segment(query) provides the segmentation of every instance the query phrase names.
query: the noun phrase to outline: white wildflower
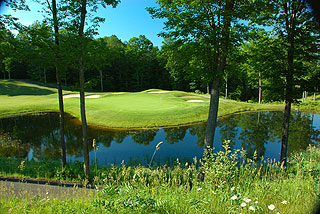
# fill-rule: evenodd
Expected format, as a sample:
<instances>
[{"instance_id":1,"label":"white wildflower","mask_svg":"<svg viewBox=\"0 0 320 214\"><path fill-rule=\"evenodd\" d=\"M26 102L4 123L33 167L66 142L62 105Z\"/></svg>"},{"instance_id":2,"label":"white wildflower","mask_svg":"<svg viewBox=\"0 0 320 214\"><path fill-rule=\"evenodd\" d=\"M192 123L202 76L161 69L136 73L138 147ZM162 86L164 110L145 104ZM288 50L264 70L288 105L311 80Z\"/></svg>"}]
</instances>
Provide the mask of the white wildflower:
<instances>
[{"instance_id":1,"label":"white wildflower","mask_svg":"<svg viewBox=\"0 0 320 214\"><path fill-rule=\"evenodd\" d=\"M252 205L251 207L250 205L249 210L254 211L255 211L255 209Z\"/></svg>"},{"instance_id":2,"label":"white wildflower","mask_svg":"<svg viewBox=\"0 0 320 214\"><path fill-rule=\"evenodd\" d=\"M241 205L239 206L244 207L247 205L244 201L242 204L241 202Z\"/></svg>"},{"instance_id":3,"label":"white wildflower","mask_svg":"<svg viewBox=\"0 0 320 214\"><path fill-rule=\"evenodd\" d=\"M231 197L231 200L236 200L238 197L235 195Z\"/></svg>"},{"instance_id":4,"label":"white wildflower","mask_svg":"<svg viewBox=\"0 0 320 214\"><path fill-rule=\"evenodd\" d=\"M251 199L245 198L243 200L248 203L251 202Z\"/></svg>"},{"instance_id":5,"label":"white wildflower","mask_svg":"<svg viewBox=\"0 0 320 214\"><path fill-rule=\"evenodd\" d=\"M271 210L274 210L275 209L275 205L271 204L267 207Z\"/></svg>"}]
</instances>

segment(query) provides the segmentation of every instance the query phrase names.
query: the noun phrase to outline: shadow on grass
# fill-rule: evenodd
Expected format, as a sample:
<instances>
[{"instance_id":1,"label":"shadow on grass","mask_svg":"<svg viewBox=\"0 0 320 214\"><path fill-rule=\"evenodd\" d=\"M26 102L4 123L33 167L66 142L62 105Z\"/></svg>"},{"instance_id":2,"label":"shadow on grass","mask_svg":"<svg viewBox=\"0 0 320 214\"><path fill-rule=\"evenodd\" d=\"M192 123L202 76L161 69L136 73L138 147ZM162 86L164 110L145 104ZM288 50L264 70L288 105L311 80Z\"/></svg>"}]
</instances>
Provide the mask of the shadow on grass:
<instances>
[{"instance_id":1,"label":"shadow on grass","mask_svg":"<svg viewBox=\"0 0 320 214\"><path fill-rule=\"evenodd\" d=\"M16 96L27 95L48 95L56 93L52 91L51 90L39 88L31 86L25 86L19 85L19 82L13 81L8 82L8 81L4 83L1 83L0 86L0 95Z\"/></svg>"}]
</instances>

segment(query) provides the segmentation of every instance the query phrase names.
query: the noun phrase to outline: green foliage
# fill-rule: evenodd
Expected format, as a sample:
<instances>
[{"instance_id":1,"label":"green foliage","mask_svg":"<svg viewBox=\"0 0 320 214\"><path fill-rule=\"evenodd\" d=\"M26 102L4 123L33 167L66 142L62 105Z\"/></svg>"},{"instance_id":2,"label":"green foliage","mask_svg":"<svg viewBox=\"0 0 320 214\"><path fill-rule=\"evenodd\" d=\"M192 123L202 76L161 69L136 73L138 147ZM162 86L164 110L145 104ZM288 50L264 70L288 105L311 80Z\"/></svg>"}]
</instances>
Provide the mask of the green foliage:
<instances>
[{"instance_id":1,"label":"green foliage","mask_svg":"<svg viewBox=\"0 0 320 214\"><path fill-rule=\"evenodd\" d=\"M0 206L0 211L6 213L9 209L11 213L31 212L36 213L40 212L44 213L57 212L72 213L76 212L113 213L224 213L268 213L272 212L289 213L293 210L297 213L311 213L317 201L317 194L320 190L319 183L320 173L319 168L320 151L319 147L310 146L305 152L295 153L289 158L286 170L276 162L270 161L256 162L255 158L248 159L238 152L231 153L228 142L224 142L224 150L214 155L209 150L201 165L196 160L191 164L181 164L178 160L173 167L161 166L154 168L146 168L141 166L133 167L123 165L104 168L99 168L101 187L95 197L84 200L67 199L63 200L36 196L31 199L10 196L2 198ZM26 171L31 163L27 160L24 164ZM199 179L199 173L204 173L204 180ZM271 204L276 208L272 211L270 210ZM48 164L47 160L41 164ZM22 164L18 160L17 165ZM243 160L239 163L239 158ZM50 169L47 165L46 170Z\"/></svg>"}]
</instances>

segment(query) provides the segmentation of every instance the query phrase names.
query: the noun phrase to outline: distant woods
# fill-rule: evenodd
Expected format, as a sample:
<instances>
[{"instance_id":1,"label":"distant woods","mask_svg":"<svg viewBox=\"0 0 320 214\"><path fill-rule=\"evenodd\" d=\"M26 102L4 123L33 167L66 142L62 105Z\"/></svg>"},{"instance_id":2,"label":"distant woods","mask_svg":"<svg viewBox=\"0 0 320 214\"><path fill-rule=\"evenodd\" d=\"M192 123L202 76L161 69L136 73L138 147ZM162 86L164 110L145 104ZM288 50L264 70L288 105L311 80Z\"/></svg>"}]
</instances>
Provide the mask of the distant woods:
<instances>
[{"instance_id":1,"label":"distant woods","mask_svg":"<svg viewBox=\"0 0 320 214\"><path fill-rule=\"evenodd\" d=\"M121 41L116 35L110 37L94 38L90 37L86 38L88 42L85 58L85 91L140 91L152 88L158 88L168 90L194 91L207 94L208 86L200 72L206 68L196 56L203 53L206 47L202 44L192 43L184 43L167 38L161 48L154 46L150 40L142 35L132 38L128 41ZM230 99L246 101L252 100L258 102L260 97L265 102L284 100L283 78L279 75L283 67L284 53L277 47L284 41L268 32L260 30L253 31L251 37L243 44L233 47L229 53L229 58L227 62L225 75L222 79L220 95ZM30 79L49 84L56 82L55 69L55 56L51 49L54 44L54 34L49 26L43 23L36 22L29 26L21 29L17 35L12 34L10 30L2 28L0 32L0 79ZM77 48L74 43L75 36L64 29L60 29L60 61L59 66L63 88L71 90L79 90L77 63ZM319 92L320 72L318 59L310 57L300 61L301 69L301 77L295 82L294 93L294 99L301 98L305 91L312 95Z\"/></svg>"}]
</instances>

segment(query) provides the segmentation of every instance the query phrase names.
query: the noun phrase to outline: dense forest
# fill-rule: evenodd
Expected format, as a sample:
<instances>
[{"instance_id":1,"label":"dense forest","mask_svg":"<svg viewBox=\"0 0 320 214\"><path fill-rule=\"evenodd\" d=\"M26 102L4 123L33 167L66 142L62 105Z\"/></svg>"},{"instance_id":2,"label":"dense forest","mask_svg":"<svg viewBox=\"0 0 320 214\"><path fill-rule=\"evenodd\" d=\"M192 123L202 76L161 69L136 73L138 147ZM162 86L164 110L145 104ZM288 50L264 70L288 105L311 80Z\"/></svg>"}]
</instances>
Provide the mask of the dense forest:
<instances>
[{"instance_id":1,"label":"dense forest","mask_svg":"<svg viewBox=\"0 0 320 214\"><path fill-rule=\"evenodd\" d=\"M152 88L172 90L194 91L198 93L208 93L208 87L204 76L200 74L206 69L205 61L197 56L204 56L207 48L201 41L186 43L166 37L161 48L154 46L150 40L143 35L132 38L128 41L122 41L115 35L108 37L96 38L92 35L86 38L85 71L85 91L140 91ZM284 43L282 38L273 31L266 31L263 27L258 30L254 28L248 33L247 38L244 42L234 44L228 54L228 59L222 83L220 95L227 98L245 101L259 101L259 93L261 89L261 100L265 102L284 100L284 84L285 80L282 76L282 72L285 68L286 52L283 47ZM55 64L55 54L52 48L54 44L54 34L50 25L45 23L36 22L30 26L19 27L19 33L15 34L7 28L2 28L0 32L0 77L4 79L30 79L45 83L56 83ZM319 91L320 74L318 45L315 38L310 37L309 40L300 41L301 54L295 64L299 67L299 76L295 81L294 94L296 98L301 98L305 91L310 95ZM75 35L65 29L60 29L60 56L61 60L60 67L63 89L79 90L79 82L77 72L77 49L74 39Z\"/></svg>"}]
</instances>

